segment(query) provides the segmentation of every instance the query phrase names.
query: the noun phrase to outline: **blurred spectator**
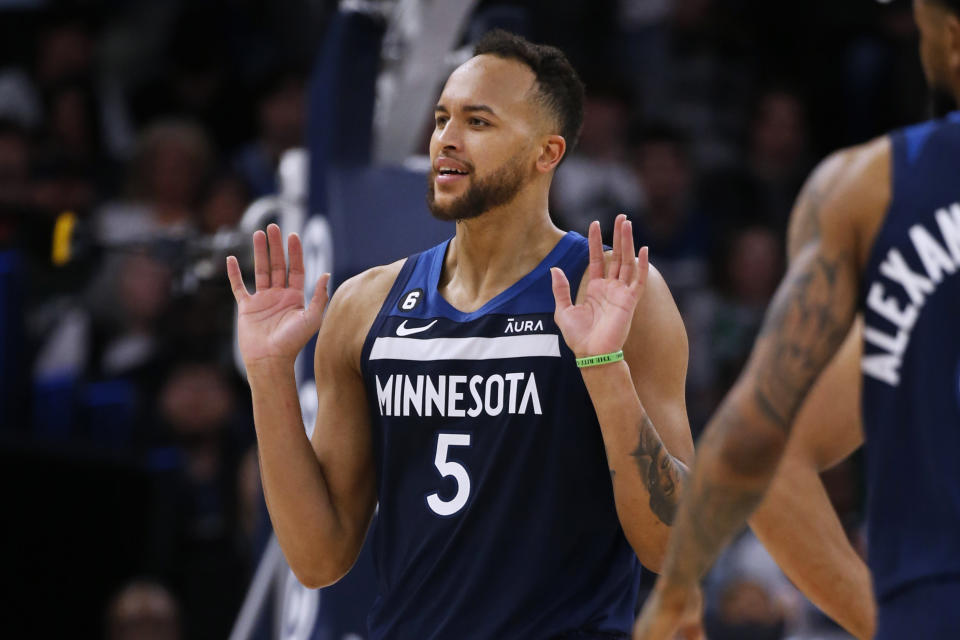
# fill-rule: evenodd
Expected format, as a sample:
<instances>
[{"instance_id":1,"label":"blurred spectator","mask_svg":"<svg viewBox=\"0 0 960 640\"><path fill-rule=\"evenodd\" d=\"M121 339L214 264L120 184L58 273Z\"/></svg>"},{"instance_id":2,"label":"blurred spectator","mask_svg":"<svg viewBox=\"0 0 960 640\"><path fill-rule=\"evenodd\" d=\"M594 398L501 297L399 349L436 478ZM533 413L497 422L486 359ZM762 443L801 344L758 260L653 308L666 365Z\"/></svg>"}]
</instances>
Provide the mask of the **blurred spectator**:
<instances>
[{"instance_id":1,"label":"blurred spectator","mask_svg":"<svg viewBox=\"0 0 960 640\"><path fill-rule=\"evenodd\" d=\"M107 640L181 640L179 605L167 589L158 583L140 579L127 584L110 603L107 616Z\"/></svg>"},{"instance_id":2,"label":"blurred spectator","mask_svg":"<svg viewBox=\"0 0 960 640\"><path fill-rule=\"evenodd\" d=\"M131 128L126 104L121 93L109 76L101 74L96 64L96 13L75 9L58 8L46 15L40 30L33 73L38 95L46 97L45 121L60 120L54 126L57 136L67 134L67 141L77 144L76 134L83 130L88 132L83 143L88 149L94 148L112 157L121 157L130 146ZM76 92L63 91L63 87L82 88L82 107L76 100ZM56 98L66 98L65 104Z\"/></svg>"},{"instance_id":3,"label":"blurred spectator","mask_svg":"<svg viewBox=\"0 0 960 640\"><path fill-rule=\"evenodd\" d=\"M711 216L724 221L726 225L745 224L767 224L784 233L795 198L813 165L806 112L803 101L798 93L789 88L771 87L760 94L755 104L748 131L742 161L705 177L701 190L701 200L709 204Z\"/></svg>"},{"instance_id":4,"label":"blurred spectator","mask_svg":"<svg viewBox=\"0 0 960 640\"><path fill-rule=\"evenodd\" d=\"M644 59L626 58L627 67L638 91L643 91L643 115L646 120L665 120L673 123L689 133L691 142L689 151L693 162L704 169L726 166L736 161L736 139L743 126L747 106L745 102L755 81L749 53L743 40L735 30L725 29L730 24L725 13L731 10L726 4L710 0L673 0L662 35L659 31L645 40L641 49Z\"/></svg>"},{"instance_id":5,"label":"blurred spectator","mask_svg":"<svg viewBox=\"0 0 960 640\"><path fill-rule=\"evenodd\" d=\"M239 222L250 200L246 186L241 177L231 172L223 172L214 177L207 185L201 198L199 229L206 234L212 234L220 230L234 228Z\"/></svg>"},{"instance_id":6,"label":"blurred spectator","mask_svg":"<svg viewBox=\"0 0 960 640\"><path fill-rule=\"evenodd\" d=\"M797 193L812 165L808 152L808 139L805 109L798 95L789 91L773 89L763 94L756 108L750 129L750 140L747 160L750 171L760 183L765 204L764 220L784 228Z\"/></svg>"},{"instance_id":7,"label":"blurred spectator","mask_svg":"<svg viewBox=\"0 0 960 640\"><path fill-rule=\"evenodd\" d=\"M18 124L25 129L34 129L39 125L42 114L42 110L39 99L29 76L21 70L16 68L7 68L0 71L0 119L9 120Z\"/></svg>"},{"instance_id":8,"label":"blurred spectator","mask_svg":"<svg viewBox=\"0 0 960 640\"><path fill-rule=\"evenodd\" d=\"M60 320L50 331L39 351L33 366L35 393L35 418L39 431L67 436L91 438L103 445L125 447L144 437L144 433L133 433L135 419L146 414L146 400L157 385L158 369L164 358L159 322L169 302L171 272L166 265L144 251L110 255L84 301L62 311ZM108 406L115 407L108 416L103 413Z\"/></svg>"},{"instance_id":9,"label":"blurred spectator","mask_svg":"<svg viewBox=\"0 0 960 640\"><path fill-rule=\"evenodd\" d=\"M784 636L785 623L783 614L764 584L741 578L724 585L717 597L718 602L714 611L708 613L705 618L705 630L710 640L781 640Z\"/></svg>"},{"instance_id":10,"label":"blurred spectator","mask_svg":"<svg viewBox=\"0 0 960 640\"><path fill-rule=\"evenodd\" d=\"M726 391L732 384L745 362L763 317L764 311L779 282L784 267L781 235L770 227L750 226L731 232L717 253L714 288L701 290L687 301L684 318L690 341L690 360L688 372L688 409L695 434L701 428Z\"/></svg>"},{"instance_id":11,"label":"blurred spectator","mask_svg":"<svg viewBox=\"0 0 960 640\"><path fill-rule=\"evenodd\" d=\"M34 74L38 87L43 91L64 80L89 76L93 65L94 44L90 28L80 12L51 12L39 33Z\"/></svg>"},{"instance_id":12,"label":"blurred spectator","mask_svg":"<svg viewBox=\"0 0 960 640\"><path fill-rule=\"evenodd\" d=\"M202 127L187 122L174 120L157 122L149 127L141 136L131 170L128 199L104 205L97 213L97 235L101 242L108 244L120 244L145 240L155 236L184 237L197 227L197 209L202 188L212 168L212 150Z\"/></svg>"},{"instance_id":13,"label":"blurred spectator","mask_svg":"<svg viewBox=\"0 0 960 640\"><path fill-rule=\"evenodd\" d=\"M165 484L171 517L157 524L153 534L158 537L156 564L163 569L182 601L185 631L190 638L226 638L243 594L247 575L246 541L240 523L239 473L242 456L248 449L252 433L248 419L241 416L233 381L220 367L205 361L182 360L172 367L161 386L157 399L157 414L161 422L160 428L170 440L179 461L173 476Z\"/></svg>"},{"instance_id":14,"label":"blurred spectator","mask_svg":"<svg viewBox=\"0 0 960 640\"><path fill-rule=\"evenodd\" d=\"M157 71L157 78L133 91L132 104L136 119L141 122L171 119L180 119L203 123L215 145L221 149L231 149L242 142L250 123L249 95L236 77L235 60L231 60L228 34L224 29L224 12L222 8L200 3L178 3L174 15L165 15L164 19L171 21L169 40L163 43L162 65Z\"/></svg>"},{"instance_id":15,"label":"blurred spectator","mask_svg":"<svg viewBox=\"0 0 960 640\"><path fill-rule=\"evenodd\" d=\"M633 225L636 246L649 246L652 261L662 273L683 311L685 297L705 283L711 239L711 221L700 214L695 197L694 183L695 177L687 139L679 130L664 124L650 124L634 132L631 143L631 158L645 197L644 206L635 213Z\"/></svg>"},{"instance_id":16,"label":"blurred spectator","mask_svg":"<svg viewBox=\"0 0 960 640\"><path fill-rule=\"evenodd\" d=\"M252 196L257 197L276 193L278 189L276 173L283 152L294 147L302 146L306 119L306 97L304 76L294 71L284 71L276 74L265 86L258 104L258 134L256 139L240 150L234 160L235 167L245 181Z\"/></svg>"},{"instance_id":17,"label":"blurred spectator","mask_svg":"<svg viewBox=\"0 0 960 640\"><path fill-rule=\"evenodd\" d=\"M14 122L0 120L0 247L10 244L16 229L29 208L28 181L30 156L29 141L26 131Z\"/></svg>"},{"instance_id":18,"label":"blurred spectator","mask_svg":"<svg viewBox=\"0 0 960 640\"><path fill-rule=\"evenodd\" d=\"M82 173L92 189L96 189L95 193L111 193L116 190L118 183L119 167L113 162L104 148L100 106L94 89L87 80L76 79L57 83L44 93L46 124L37 143L36 161L49 177L52 167L71 167L70 171L75 176ZM82 201L82 212L88 212L94 201L94 192Z\"/></svg>"},{"instance_id":19,"label":"blurred spectator","mask_svg":"<svg viewBox=\"0 0 960 640\"><path fill-rule=\"evenodd\" d=\"M640 185L626 160L626 134L632 106L629 96L624 90L611 86L588 92L584 106L584 123L578 146L558 168L551 198L558 217L565 228L585 234L591 221L599 220L605 232L609 232L616 214L629 211L643 203Z\"/></svg>"}]
</instances>

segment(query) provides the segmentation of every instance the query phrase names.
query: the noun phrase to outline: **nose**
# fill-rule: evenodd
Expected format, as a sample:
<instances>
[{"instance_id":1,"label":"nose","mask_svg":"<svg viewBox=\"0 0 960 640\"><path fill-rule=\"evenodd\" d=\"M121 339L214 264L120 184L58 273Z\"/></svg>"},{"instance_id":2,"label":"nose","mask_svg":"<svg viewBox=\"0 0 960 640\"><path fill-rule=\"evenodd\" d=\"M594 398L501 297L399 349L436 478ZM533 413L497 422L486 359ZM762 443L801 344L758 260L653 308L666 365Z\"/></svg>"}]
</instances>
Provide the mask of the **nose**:
<instances>
[{"instance_id":1,"label":"nose","mask_svg":"<svg viewBox=\"0 0 960 640\"><path fill-rule=\"evenodd\" d=\"M436 137L438 142L443 150L458 150L462 148L462 131L458 124L452 119L445 123L444 127L436 131Z\"/></svg>"}]
</instances>

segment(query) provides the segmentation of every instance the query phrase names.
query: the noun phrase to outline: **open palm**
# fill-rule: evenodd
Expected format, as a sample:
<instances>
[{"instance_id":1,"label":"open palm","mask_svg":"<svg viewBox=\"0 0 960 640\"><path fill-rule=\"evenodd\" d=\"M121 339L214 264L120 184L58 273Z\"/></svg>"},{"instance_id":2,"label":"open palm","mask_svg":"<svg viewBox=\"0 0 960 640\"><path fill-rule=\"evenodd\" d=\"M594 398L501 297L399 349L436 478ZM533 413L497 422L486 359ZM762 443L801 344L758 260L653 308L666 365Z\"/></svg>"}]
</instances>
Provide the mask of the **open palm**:
<instances>
[{"instance_id":1,"label":"open palm","mask_svg":"<svg viewBox=\"0 0 960 640\"><path fill-rule=\"evenodd\" d=\"M648 268L648 249L644 247L635 255L631 224L622 213L615 221L612 256L609 261L605 260L598 222L594 221L589 228L589 255L588 278L580 304L574 305L571 299L570 286L561 269L551 269L556 304L555 319L568 345L578 357L605 354L621 350L628 335L634 312L647 278Z\"/></svg>"},{"instance_id":2,"label":"open palm","mask_svg":"<svg viewBox=\"0 0 960 640\"><path fill-rule=\"evenodd\" d=\"M327 297L327 284L330 274L323 274L316 284L313 296L308 306L304 306L304 285L305 275L302 245L297 234L289 234L288 249L290 262L289 279L283 251L281 231L277 225L270 224L266 234L260 230L253 234L256 292L251 296L243 283L240 267L235 257L227 257L227 272L238 307L238 341L241 354L246 365L268 360L292 363L308 340L319 330Z\"/></svg>"}]
</instances>

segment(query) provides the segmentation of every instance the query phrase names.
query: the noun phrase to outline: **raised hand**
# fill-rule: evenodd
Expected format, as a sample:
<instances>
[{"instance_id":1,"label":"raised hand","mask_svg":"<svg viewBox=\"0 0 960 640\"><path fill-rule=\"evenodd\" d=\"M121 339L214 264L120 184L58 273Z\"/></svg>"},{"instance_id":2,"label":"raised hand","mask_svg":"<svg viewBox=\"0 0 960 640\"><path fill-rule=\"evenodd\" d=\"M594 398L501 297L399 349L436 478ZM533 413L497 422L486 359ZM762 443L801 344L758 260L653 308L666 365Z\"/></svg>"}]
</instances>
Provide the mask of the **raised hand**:
<instances>
[{"instance_id":1,"label":"raised hand","mask_svg":"<svg viewBox=\"0 0 960 640\"><path fill-rule=\"evenodd\" d=\"M238 307L238 341L241 354L247 367L269 361L292 365L301 349L320 328L323 312L328 299L327 288L329 274L322 275L316 284L309 306L304 307L304 285L305 275L302 246L298 234L290 234L288 239L289 267L289 280L283 251L281 231L275 223L267 227L267 233L256 231L253 235L256 292L251 296L245 288L237 259L232 255L227 258L227 273Z\"/></svg>"},{"instance_id":2,"label":"raised hand","mask_svg":"<svg viewBox=\"0 0 960 640\"><path fill-rule=\"evenodd\" d=\"M614 230L612 257L608 264L604 257L599 223L595 220L589 227L589 255L588 278L581 303L576 305L572 303L569 283L560 268L551 269L553 291L556 303L555 319L568 345L578 357L606 354L622 349L628 335L635 307L642 293L648 274L648 251L645 246L635 255L631 224L622 213L617 217Z\"/></svg>"}]
</instances>

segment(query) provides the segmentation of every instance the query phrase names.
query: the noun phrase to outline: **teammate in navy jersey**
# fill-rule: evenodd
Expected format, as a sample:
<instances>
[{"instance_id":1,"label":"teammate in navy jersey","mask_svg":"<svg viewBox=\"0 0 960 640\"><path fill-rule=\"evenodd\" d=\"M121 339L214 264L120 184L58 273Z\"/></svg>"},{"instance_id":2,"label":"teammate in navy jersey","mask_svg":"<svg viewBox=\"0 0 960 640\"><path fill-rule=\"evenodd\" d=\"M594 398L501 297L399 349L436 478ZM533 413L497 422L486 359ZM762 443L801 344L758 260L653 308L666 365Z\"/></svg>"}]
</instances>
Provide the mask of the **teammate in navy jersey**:
<instances>
[{"instance_id":1,"label":"teammate in navy jersey","mask_svg":"<svg viewBox=\"0 0 960 640\"><path fill-rule=\"evenodd\" d=\"M370 270L342 284L326 311L326 275L305 308L302 248L296 234L288 237L289 274L276 225L254 235L256 294L246 292L236 259L228 258L228 273L239 307L239 342L251 388L265 496L277 536L293 571L307 587L332 584L349 570L361 547L376 505L380 508L373 543L380 592L369 622L371 638L627 638L638 588L639 564L659 570L693 448L683 399L688 346L680 315L662 278L633 247L631 226L622 215L616 221L612 251L604 255L598 223L591 226L588 239L555 228L548 213L548 190L556 167L577 138L582 122L583 86L561 52L497 31L479 42L474 57L451 74L436 105L436 125L431 140L428 203L434 216L457 221L455 238L419 255ZM293 366L297 353L318 329L315 363L319 412L311 443L304 435ZM578 370L573 358L613 353L622 349L626 359Z\"/></svg>"},{"instance_id":2,"label":"teammate in navy jersey","mask_svg":"<svg viewBox=\"0 0 960 640\"><path fill-rule=\"evenodd\" d=\"M834 424L839 430L812 438L807 424L807 446L826 458L850 452L866 436L868 557L876 600L876 639L960 638L960 423L960 110L939 118L829 156L811 176L793 212L789 237L791 266L772 303L748 365L701 438L697 464L680 509L664 570L634 632L636 640L668 639L677 623L696 616L695 585L727 540L737 531L760 501L781 456L802 401L832 357L834 361L825 374L836 388L832 397L847 392L839 407L847 419L829 417L830 409L821 407L822 429ZM914 13L921 36L920 51L926 78L936 97L950 96L953 110L960 101L960 3L955 0L914 0ZM790 560L819 566L807 575L828 579L833 569L816 556L816 535L807 558ZM849 417L850 399L861 388L860 419ZM845 596L823 584L821 594L838 601ZM870 611L870 596L861 592L861 602L852 605ZM873 637L873 625L866 624L859 637ZM864 318L848 333L858 312ZM803 508L803 495L794 502Z\"/></svg>"}]
</instances>

